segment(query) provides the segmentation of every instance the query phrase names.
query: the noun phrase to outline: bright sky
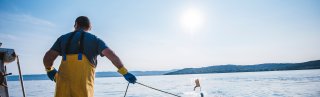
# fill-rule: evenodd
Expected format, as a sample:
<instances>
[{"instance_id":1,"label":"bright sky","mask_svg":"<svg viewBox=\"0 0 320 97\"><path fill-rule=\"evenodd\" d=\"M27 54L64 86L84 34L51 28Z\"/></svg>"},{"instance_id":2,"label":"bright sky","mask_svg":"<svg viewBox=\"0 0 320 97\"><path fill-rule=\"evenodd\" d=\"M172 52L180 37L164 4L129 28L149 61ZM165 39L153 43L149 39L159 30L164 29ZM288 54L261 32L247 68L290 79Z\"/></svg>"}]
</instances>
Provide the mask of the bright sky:
<instances>
[{"instance_id":1,"label":"bright sky","mask_svg":"<svg viewBox=\"0 0 320 97\"><path fill-rule=\"evenodd\" d=\"M73 26L75 18L81 15L89 16L93 25L92 33L104 40L111 49L115 51L129 70L163 70L178 69L190 67L202 67L214 65L231 64L238 64L242 65L262 63L301 62L320 59L320 0L113 0L63 0L59 1L37 0L32 0L27 2L12 0L0 0L0 40L5 48L13 48L20 57L22 68L24 74L34 74L45 73L42 61L43 56L59 36L73 30ZM98 63L97 71L116 71L116 68L105 58L100 57ZM11 63L7 65L8 71L17 74L16 63ZM61 58L59 57L54 66L58 68Z\"/></svg>"}]
</instances>

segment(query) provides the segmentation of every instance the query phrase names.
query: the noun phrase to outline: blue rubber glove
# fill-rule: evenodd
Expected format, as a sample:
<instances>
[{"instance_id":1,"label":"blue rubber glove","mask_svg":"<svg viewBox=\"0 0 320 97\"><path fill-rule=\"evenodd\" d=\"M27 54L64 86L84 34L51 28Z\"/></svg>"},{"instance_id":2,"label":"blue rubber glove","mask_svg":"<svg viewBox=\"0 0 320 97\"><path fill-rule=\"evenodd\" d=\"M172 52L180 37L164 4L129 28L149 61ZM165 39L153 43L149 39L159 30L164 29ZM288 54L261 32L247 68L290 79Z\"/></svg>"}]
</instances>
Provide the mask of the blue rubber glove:
<instances>
[{"instance_id":1,"label":"blue rubber glove","mask_svg":"<svg viewBox=\"0 0 320 97\"><path fill-rule=\"evenodd\" d=\"M134 84L136 81L137 80L135 76L132 74L128 72L128 73L123 75L126 80L130 83Z\"/></svg>"},{"instance_id":2,"label":"blue rubber glove","mask_svg":"<svg viewBox=\"0 0 320 97\"><path fill-rule=\"evenodd\" d=\"M49 78L51 80L55 82L56 82L55 77L55 76L58 71L54 68L50 69L52 70L47 70L47 75Z\"/></svg>"}]
</instances>

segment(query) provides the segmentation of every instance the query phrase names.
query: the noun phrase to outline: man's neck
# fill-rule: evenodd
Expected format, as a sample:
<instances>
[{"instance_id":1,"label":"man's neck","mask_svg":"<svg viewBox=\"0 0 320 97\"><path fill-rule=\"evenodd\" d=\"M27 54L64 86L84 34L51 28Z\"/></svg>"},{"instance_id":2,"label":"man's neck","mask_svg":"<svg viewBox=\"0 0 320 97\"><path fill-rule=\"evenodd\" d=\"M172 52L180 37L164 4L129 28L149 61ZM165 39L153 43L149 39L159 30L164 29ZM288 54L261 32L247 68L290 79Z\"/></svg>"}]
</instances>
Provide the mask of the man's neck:
<instances>
[{"instance_id":1,"label":"man's neck","mask_svg":"<svg viewBox=\"0 0 320 97\"><path fill-rule=\"evenodd\" d=\"M86 29L77 29L74 31L81 31L88 32L90 30Z\"/></svg>"}]
</instances>

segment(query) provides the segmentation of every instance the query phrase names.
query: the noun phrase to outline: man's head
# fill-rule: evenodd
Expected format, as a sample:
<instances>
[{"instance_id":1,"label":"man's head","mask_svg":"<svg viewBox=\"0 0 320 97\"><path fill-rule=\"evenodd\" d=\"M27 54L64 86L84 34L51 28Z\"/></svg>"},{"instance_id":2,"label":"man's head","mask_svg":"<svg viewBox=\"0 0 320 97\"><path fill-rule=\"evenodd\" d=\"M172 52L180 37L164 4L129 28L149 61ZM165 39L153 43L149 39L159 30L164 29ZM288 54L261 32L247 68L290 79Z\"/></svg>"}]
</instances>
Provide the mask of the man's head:
<instances>
[{"instance_id":1,"label":"man's head","mask_svg":"<svg viewBox=\"0 0 320 97\"><path fill-rule=\"evenodd\" d=\"M91 30L91 24L89 18L85 16L81 16L77 17L77 19L75 21L75 26L74 24L75 30L84 29L82 30L87 31Z\"/></svg>"}]
</instances>

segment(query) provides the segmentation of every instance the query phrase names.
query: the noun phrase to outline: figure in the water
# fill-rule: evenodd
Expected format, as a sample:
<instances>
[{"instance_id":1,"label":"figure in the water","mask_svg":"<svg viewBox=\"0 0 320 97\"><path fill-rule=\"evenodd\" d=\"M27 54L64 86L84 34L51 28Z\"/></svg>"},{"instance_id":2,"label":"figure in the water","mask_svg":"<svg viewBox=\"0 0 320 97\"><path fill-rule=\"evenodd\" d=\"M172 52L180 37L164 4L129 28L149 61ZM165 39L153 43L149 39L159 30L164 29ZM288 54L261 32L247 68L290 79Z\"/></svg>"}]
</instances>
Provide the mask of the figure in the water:
<instances>
[{"instance_id":1,"label":"figure in the water","mask_svg":"<svg viewBox=\"0 0 320 97\"><path fill-rule=\"evenodd\" d=\"M204 97L204 95L201 91L201 88L199 79L196 79L195 82L196 86L194 88L194 92L196 88L199 87L200 89L200 90L201 94L200 92L201 97Z\"/></svg>"}]
</instances>

